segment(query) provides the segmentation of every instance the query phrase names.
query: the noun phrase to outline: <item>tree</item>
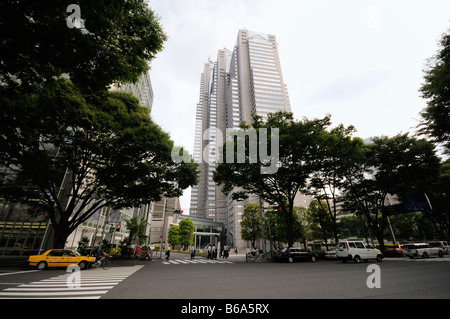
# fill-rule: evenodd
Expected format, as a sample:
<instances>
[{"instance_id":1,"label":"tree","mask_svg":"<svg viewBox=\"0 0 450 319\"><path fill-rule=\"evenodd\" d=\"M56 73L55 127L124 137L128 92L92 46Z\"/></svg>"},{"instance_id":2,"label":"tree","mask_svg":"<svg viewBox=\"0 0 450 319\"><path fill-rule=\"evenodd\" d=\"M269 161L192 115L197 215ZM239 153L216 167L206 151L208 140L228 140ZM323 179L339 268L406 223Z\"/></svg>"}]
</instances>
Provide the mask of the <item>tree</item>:
<instances>
[{"instance_id":1,"label":"tree","mask_svg":"<svg viewBox=\"0 0 450 319\"><path fill-rule=\"evenodd\" d=\"M116 208L136 206L158 199L162 196L179 196L183 190L196 182L196 166L192 163L178 165L171 160L170 151L173 146L168 135L152 122L147 111L138 105L137 100L128 95L108 91L110 85L137 81L143 72L149 69L149 63L162 49L167 38L156 15L143 0L77 1L80 26L73 28L68 25L72 15L69 9L70 1L58 0L47 2L5 0L0 2L0 103L2 112L0 118L0 166L4 166L16 184L2 185L2 195L6 200L19 201L40 208L50 219L55 230L54 243L56 248L63 247L67 236L79 225L104 206ZM66 189L60 192L60 184Z\"/></svg>"},{"instance_id":2,"label":"tree","mask_svg":"<svg viewBox=\"0 0 450 319\"><path fill-rule=\"evenodd\" d=\"M400 197L418 193L423 193L430 181L436 178L439 165L439 159L435 154L434 146L428 141L411 137L407 134L399 134L393 137L374 137L371 144L367 145L367 152L365 152L365 159L359 163L359 172L351 179L346 179L345 193L347 200L347 209L361 213L366 219L369 227L379 242L381 249L384 249L384 232L387 217L386 200L388 195L396 195Z\"/></svg>"},{"instance_id":3,"label":"tree","mask_svg":"<svg viewBox=\"0 0 450 319\"><path fill-rule=\"evenodd\" d=\"M241 226L241 235L243 240L250 241L252 245L252 248L256 248L255 243L257 239L261 238L262 234L260 205L256 204L250 204L245 207L242 215Z\"/></svg>"},{"instance_id":4,"label":"tree","mask_svg":"<svg viewBox=\"0 0 450 319\"><path fill-rule=\"evenodd\" d=\"M424 82L420 90L424 99L426 100L427 105L421 113L422 121L420 125L421 132L432 138L435 142L443 144L447 152L450 152L450 62L450 31L443 34L439 43L440 47L435 56L428 60L427 68L425 71Z\"/></svg>"},{"instance_id":5,"label":"tree","mask_svg":"<svg viewBox=\"0 0 450 319\"><path fill-rule=\"evenodd\" d=\"M145 0L124 0L98 1L80 0L76 2L81 12L67 9L72 1L58 0L40 2L36 1L23 1L5 0L0 2L0 79L0 87L12 90L35 91L51 79L65 74L69 76L73 83L85 93L105 90L113 83L136 82L142 73L150 69L148 64L163 48L163 44L167 38L159 22L159 18L148 6ZM79 13L83 26L69 28L68 20L73 21L72 13Z\"/></svg>"},{"instance_id":6,"label":"tree","mask_svg":"<svg viewBox=\"0 0 450 319\"><path fill-rule=\"evenodd\" d=\"M308 223L308 227L313 238L316 239L320 239L324 241L328 252L328 239L334 235L335 226L333 224L332 218L324 207L327 205L321 205L318 201L314 200L309 205L306 212L306 220Z\"/></svg>"},{"instance_id":7,"label":"tree","mask_svg":"<svg viewBox=\"0 0 450 319\"><path fill-rule=\"evenodd\" d=\"M95 212L105 206L115 208L138 207L143 204L160 200L161 196L174 197L181 196L183 190L197 182L197 163L174 163L171 158L173 143L165 132L151 120L147 109L139 105L138 100L129 94L104 91L102 96L88 100L70 80L57 79L47 82L39 92L21 95L19 99L0 98L3 103L3 114L0 138L0 164L19 175L15 184L2 184L2 194L9 200L22 202L32 206L36 206L47 213L55 230L54 244L57 249L63 247L66 239L75 229ZM63 180L65 191L59 192Z\"/></svg>"},{"instance_id":8,"label":"tree","mask_svg":"<svg viewBox=\"0 0 450 319\"><path fill-rule=\"evenodd\" d=\"M319 146L319 154L315 159L315 167L308 185L309 192L314 195L317 201L313 205L317 204L322 207L322 210L328 213L331 221L327 228L331 227L335 241L338 242L338 234L337 215L340 201L342 201L341 194L341 190L346 180L352 178L358 162L360 162L364 155L364 142L359 138L351 136L355 131L354 126L345 127L341 124L331 130L323 132L318 140ZM316 206L311 208L318 213Z\"/></svg>"},{"instance_id":9,"label":"tree","mask_svg":"<svg viewBox=\"0 0 450 319\"><path fill-rule=\"evenodd\" d=\"M428 213L430 218L436 226L436 230L441 238L446 238L450 239L450 168L450 159L441 163L439 169L439 176L433 180L427 193L432 206L432 210Z\"/></svg>"},{"instance_id":10,"label":"tree","mask_svg":"<svg viewBox=\"0 0 450 319\"><path fill-rule=\"evenodd\" d=\"M194 225L191 219L190 218L186 218L182 220L181 220L179 224L179 244L186 247L193 244L194 234Z\"/></svg>"},{"instance_id":11,"label":"tree","mask_svg":"<svg viewBox=\"0 0 450 319\"><path fill-rule=\"evenodd\" d=\"M315 161L319 152L318 139L320 135L330 123L329 117L321 119L294 121L292 113L279 112L269 114L267 122L263 122L261 118L256 116L254 118L253 128L242 126L243 133L256 131L257 142L248 138L245 144L245 163L238 163L238 152L236 147L239 143L239 138L225 144L223 155L223 162L219 164L214 174L214 180L221 186L224 194L233 193L233 199L247 198L249 194L254 194L271 205L276 205L282 208L282 216L286 222L286 234L288 245L292 246L295 240L294 231L294 199L300 189L304 189L307 181L314 168ZM258 145L259 154L270 153L263 146L265 142L272 147L272 143L279 142L279 149L270 155L271 159L270 163L260 158L255 162L250 150ZM266 168L272 165L274 161L277 168L276 173L266 174L261 174L261 168ZM226 151L233 146L234 160L233 164L227 161ZM261 133L267 130L266 136ZM273 132L278 132L278 137Z\"/></svg>"},{"instance_id":12,"label":"tree","mask_svg":"<svg viewBox=\"0 0 450 319\"><path fill-rule=\"evenodd\" d=\"M276 251L281 245L281 243L288 244L290 248L293 244L289 244L288 231L287 232L288 227L287 220L284 215L282 209L270 209L265 211L264 218L264 226L265 232L270 238ZM292 224L291 239L293 243L298 242L304 239L306 235L305 232L305 228L302 224L302 218L301 213L303 213L303 207L295 207L294 205L293 211Z\"/></svg>"},{"instance_id":13,"label":"tree","mask_svg":"<svg viewBox=\"0 0 450 319\"><path fill-rule=\"evenodd\" d=\"M168 243L173 247L180 244L180 234L179 236L180 231L180 227L175 225L174 225L169 228L168 237Z\"/></svg>"},{"instance_id":14,"label":"tree","mask_svg":"<svg viewBox=\"0 0 450 319\"><path fill-rule=\"evenodd\" d=\"M129 235L126 239L126 244L129 245L133 243L134 242L139 244L143 244L144 240L145 226L145 219L144 221L143 217L139 223L137 217L132 217L131 219L125 218L124 217L125 224L126 222L126 227L129 231Z\"/></svg>"}]
</instances>

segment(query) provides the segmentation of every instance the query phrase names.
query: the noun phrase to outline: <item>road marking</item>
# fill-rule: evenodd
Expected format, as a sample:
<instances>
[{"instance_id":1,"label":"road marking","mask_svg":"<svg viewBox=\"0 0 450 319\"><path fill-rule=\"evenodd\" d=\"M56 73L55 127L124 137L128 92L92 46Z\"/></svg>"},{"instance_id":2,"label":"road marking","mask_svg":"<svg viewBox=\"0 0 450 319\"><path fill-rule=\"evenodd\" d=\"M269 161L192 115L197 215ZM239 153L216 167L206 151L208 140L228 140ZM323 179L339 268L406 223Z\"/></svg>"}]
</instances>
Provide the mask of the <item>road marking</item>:
<instances>
[{"instance_id":1,"label":"road marking","mask_svg":"<svg viewBox=\"0 0 450 319\"><path fill-rule=\"evenodd\" d=\"M45 298L58 299L67 298L71 299L75 298L86 299L100 298L109 291L125 279L143 267L144 266L121 267L116 267L109 270L98 272L85 270L80 273L80 283L79 287L68 287L67 280L73 273L69 273L51 278L33 282L26 284L19 284L19 286L5 289L0 292L0 299L13 298L28 298L47 299Z\"/></svg>"},{"instance_id":2,"label":"road marking","mask_svg":"<svg viewBox=\"0 0 450 319\"><path fill-rule=\"evenodd\" d=\"M115 286L105 286L85 287L83 284L83 287L75 288L71 288L67 287L59 288L52 287L51 291L71 291L92 290L100 290L111 289ZM41 287L33 288L25 287L21 286L14 288L8 288L4 290L5 292L10 291L48 291L48 287Z\"/></svg>"},{"instance_id":3,"label":"road marking","mask_svg":"<svg viewBox=\"0 0 450 319\"><path fill-rule=\"evenodd\" d=\"M161 262L166 265L177 264L230 264L234 263L232 261L222 260L208 260L196 259L198 260L190 259L174 259L176 260L172 260Z\"/></svg>"},{"instance_id":4,"label":"road marking","mask_svg":"<svg viewBox=\"0 0 450 319\"><path fill-rule=\"evenodd\" d=\"M17 272L5 273L0 273L0 276L11 275L18 274L29 273L41 271L42 270L30 270L28 271L21 271Z\"/></svg>"},{"instance_id":5,"label":"road marking","mask_svg":"<svg viewBox=\"0 0 450 319\"><path fill-rule=\"evenodd\" d=\"M79 292L75 291L71 292L56 292L58 293L45 292L0 292L0 297L20 297L24 298L33 297L49 296L54 295L61 297L62 296L67 296L88 295L98 295L99 299L102 296L99 296L108 292L108 290L104 290L102 291L85 291Z\"/></svg>"}]
</instances>

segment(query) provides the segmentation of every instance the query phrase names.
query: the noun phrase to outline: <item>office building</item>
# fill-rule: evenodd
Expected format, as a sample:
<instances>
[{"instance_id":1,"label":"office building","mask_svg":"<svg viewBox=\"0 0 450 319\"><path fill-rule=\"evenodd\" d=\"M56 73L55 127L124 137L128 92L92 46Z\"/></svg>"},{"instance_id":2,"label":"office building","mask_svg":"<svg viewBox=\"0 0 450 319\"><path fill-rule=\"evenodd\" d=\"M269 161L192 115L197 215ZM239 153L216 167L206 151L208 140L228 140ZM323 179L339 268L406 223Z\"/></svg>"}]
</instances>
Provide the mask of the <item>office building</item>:
<instances>
[{"instance_id":1,"label":"office building","mask_svg":"<svg viewBox=\"0 0 450 319\"><path fill-rule=\"evenodd\" d=\"M200 166L200 175L198 185L192 188L191 194L190 215L209 218L219 222L223 222L227 231L227 242L234 247L245 248L247 244L240 239L240 219L245 205L249 202L259 203L259 199L254 197L244 202L237 202L226 196L213 180L213 174L217 164L217 156L227 128L237 128L242 121L252 123L252 114L260 115L265 120L269 113L280 111L291 111L287 88L283 80L276 36L247 30L240 30L233 50L219 49L215 63L210 59L205 63L200 83L200 95L196 110L196 119L194 149L193 155L195 160Z\"/></svg>"}]
</instances>

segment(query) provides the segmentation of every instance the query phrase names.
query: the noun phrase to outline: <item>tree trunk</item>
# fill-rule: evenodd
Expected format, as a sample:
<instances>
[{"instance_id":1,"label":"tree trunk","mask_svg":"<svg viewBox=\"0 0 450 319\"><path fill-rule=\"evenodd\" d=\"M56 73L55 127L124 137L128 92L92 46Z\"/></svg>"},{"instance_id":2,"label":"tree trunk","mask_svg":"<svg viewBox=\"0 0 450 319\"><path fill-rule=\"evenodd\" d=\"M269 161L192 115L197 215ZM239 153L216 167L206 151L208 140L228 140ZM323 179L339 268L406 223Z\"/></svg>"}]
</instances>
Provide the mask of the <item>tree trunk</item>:
<instances>
[{"instance_id":1,"label":"tree trunk","mask_svg":"<svg viewBox=\"0 0 450 319\"><path fill-rule=\"evenodd\" d=\"M55 227L54 229L55 231L54 236L54 240L53 247L50 247L56 249L61 249L65 248L65 246L67 239L70 234L65 231L61 230L60 227Z\"/></svg>"}]
</instances>

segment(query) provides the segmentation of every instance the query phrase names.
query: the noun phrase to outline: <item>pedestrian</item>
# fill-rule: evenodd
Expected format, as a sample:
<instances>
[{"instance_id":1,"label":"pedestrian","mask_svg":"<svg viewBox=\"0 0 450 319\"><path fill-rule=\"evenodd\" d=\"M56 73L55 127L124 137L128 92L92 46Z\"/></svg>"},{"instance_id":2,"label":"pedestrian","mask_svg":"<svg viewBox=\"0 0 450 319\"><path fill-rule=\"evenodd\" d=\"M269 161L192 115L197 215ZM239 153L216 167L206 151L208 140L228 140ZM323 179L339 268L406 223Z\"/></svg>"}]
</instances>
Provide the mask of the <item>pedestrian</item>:
<instances>
[{"instance_id":1,"label":"pedestrian","mask_svg":"<svg viewBox=\"0 0 450 319\"><path fill-rule=\"evenodd\" d=\"M195 247L193 244L191 247L191 259L194 259L195 255Z\"/></svg>"},{"instance_id":2,"label":"pedestrian","mask_svg":"<svg viewBox=\"0 0 450 319\"><path fill-rule=\"evenodd\" d=\"M166 256L166 260L169 260L170 254L170 246L169 244L165 254Z\"/></svg>"},{"instance_id":3,"label":"pedestrian","mask_svg":"<svg viewBox=\"0 0 450 319\"><path fill-rule=\"evenodd\" d=\"M208 252L207 259L212 259L211 252L212 247L210 244L208 247Z\"/></svg>"},{"instance_id":4,"label":"pedestrian","mask_svg":"<svg viewBox=\"0 0 450 319\"><path fill-rule=\"evenodd\" d=\"M150 260L150 247L147 247L145 253L144 261L145 260Z\"/></svg>"},{"instance_id":5,"label":"pedestrian","mask_svg":"<svg viewBox=\"0 0 450 319\"><path fill-rule=\"evenodd\" d=\"M227 259L229 255L230 247L227 245L225 245L224 254L224 258L225 258Z\"/></svg>"},{"instance_id":6,"label":"pedestrian","mask_svg":"<svg viewBox=\"0 0 450 319\"><path fill-rule=\"evenodd\" d=\"M217 253L215 245L213 245L212 250L212 259L217 259Z\"/></svg>"}]
</instances>

